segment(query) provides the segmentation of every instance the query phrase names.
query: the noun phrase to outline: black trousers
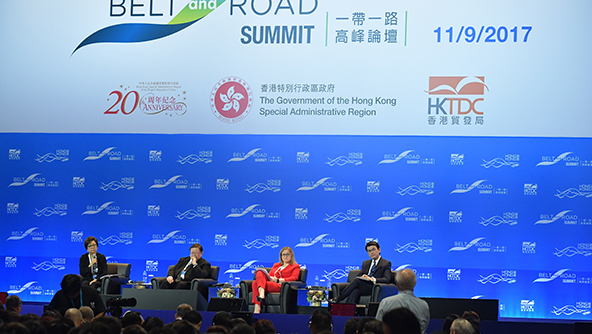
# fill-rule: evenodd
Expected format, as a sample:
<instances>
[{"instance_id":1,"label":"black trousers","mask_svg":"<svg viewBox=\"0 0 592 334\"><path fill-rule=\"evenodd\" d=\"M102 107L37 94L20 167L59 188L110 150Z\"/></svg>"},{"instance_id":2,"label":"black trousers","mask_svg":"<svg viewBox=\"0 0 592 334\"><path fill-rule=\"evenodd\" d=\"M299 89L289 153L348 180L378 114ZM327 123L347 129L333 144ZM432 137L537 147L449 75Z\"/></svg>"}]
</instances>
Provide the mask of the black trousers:
<instances>
[{"instance_id":1,"label":"black trousers","mask_svg":"<svg viewBox=\"0 0 592 334\"><path fill-rule=\"evenodd\" d=\"M191 286L191 282L189 281L179 281L181 282L174 281L173 283L169 283L167 280L163 280L165 281L162 281L159 287L161 289L184 289L188 290Z\"/></svg>"},{"instance_id":2,"label":"black trousers","mask_svg":"<svg viewBox=\"0 0 592 334\"><path fill-rule=\"evenodd\" d=\"M370 295L372 291L373 286L372 282L356 278L342 291L338 299L338 301L346 300L347 303L353 303L358 304L361 296L364 295Z\"/></svg>"}]
</instances>

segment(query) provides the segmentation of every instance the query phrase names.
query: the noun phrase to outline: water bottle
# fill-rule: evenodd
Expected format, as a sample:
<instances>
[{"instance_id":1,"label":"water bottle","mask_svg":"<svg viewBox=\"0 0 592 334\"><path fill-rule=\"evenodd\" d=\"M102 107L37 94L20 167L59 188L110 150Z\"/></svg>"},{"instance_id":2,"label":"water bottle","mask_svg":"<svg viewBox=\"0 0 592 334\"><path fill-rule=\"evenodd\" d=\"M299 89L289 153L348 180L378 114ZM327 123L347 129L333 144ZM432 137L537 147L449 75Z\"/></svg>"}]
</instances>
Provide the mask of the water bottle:
<instances>
[{"instance_id":1,"label":"water bottle","mask_svg":"<svg viewBox=\"0 0 592 334\"><path fill-rule=\"evenodd\" d=\"M143 274L143 283L147 283L147 273L144 269Z\"/></svg>"},{"instance_id":2,"label":"water bottle","mask_svg":"<svg viewBox=\"0 0 592 334\"><path fill-rule=\"evenodd\" d=\"M327 278L327 289L330 290L331 290L332 280L331 282L331 278L329 275Z\"/></svg>"},{"instance_id":3,"label":"water bottle","mask_svg":"<svg viewBox=\"0 0 592 334\"><path fill-rule=\"evenodd\" d=\"M313 286L319 286L319 276L317 276L319 275L315 276L315 285Z\"/></svg>"},{"instance_id":4,"label":"water bottle","mask_svg":"<svg viewBox=\"0 0 592 334\"><path fill-rule=\"evenodd\" d=\"M232 272L229 276L229 280L228 283L232 286L234 286L233 281L233 276Z\"/></svg>"}]
</instances>

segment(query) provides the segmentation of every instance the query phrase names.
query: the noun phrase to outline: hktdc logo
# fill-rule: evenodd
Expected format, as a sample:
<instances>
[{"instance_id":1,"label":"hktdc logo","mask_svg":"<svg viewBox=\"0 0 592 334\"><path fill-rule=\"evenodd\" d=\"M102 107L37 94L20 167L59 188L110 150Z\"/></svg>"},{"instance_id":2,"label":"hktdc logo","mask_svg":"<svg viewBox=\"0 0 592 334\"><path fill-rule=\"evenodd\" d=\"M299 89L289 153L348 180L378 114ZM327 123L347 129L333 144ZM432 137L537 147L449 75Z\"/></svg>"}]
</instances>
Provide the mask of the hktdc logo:
<instances>
[{"instance_id":1,"label":"hktdc logo","mask_svg":"<svg viewBox=\"0 0 592 334\"><path fill-rule=\"evenodd\" d=\"M221 121L228 123L236 123L247 117L253 104L253 93L249 85L243 80L237 77L227 77L217 82L210 95L210 106L215 116Z\"/></svg>"},{"instance_id":2,"label":"hktdc logo","mask_svg":"<svg viewBox=\"0 0 592 334\"><path fill-rule=\"evenodd\" d=\"M428 124L431 125L479 125L483 125L483 110L477 106L478 102L484 102L484 97L485 89L489 90L485 84L485 80L484 76L455 76L445 77L433 76L429 78L429 89L425 92L431 95L439 95L443 98L437 97L428 97ZM447 119L449 115L452 119ZM471 117L475 114L475 118Z\"/></svg>"}]
</instances>

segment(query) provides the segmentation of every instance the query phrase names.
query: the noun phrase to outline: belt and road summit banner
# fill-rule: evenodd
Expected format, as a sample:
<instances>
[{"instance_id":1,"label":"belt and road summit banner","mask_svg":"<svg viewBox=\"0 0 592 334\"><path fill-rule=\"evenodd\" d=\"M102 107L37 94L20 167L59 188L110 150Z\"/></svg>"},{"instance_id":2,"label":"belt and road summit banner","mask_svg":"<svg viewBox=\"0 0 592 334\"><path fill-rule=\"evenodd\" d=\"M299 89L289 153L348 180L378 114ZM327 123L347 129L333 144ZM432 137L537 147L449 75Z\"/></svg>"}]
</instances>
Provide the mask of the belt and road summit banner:
<instances>
[{"instance_id":1,"label":"belt and road summit banner","mask_svg":"<svg viewBox=\"0 0 592 334\"><path fill-rule=\"evenodd\" d=\"M0 268L0 290L19 295L22 300L48 302L58 289L63 274L78 273L78 258L86 252L82 241L94 235L109 262L132 263L131 280L161 276L197 242L204 246L204 259L221 268L219 281L235 283L252 278L255 268L274 264L282 247L292 247L297 262L308 269L308 285L340 283L368 257L363 246L370 240L378 241L393 270L412 267L418 278L415 295L422 297L499 299L499 317L592 320L592 119L586 79L592 76L591 3L580 1L549 1L542 6L536 1L478 3L464 1L197 0L12 1L1 4L0 55L0 193L0 255L5 259Z\"/></svg>"}]
</instances>

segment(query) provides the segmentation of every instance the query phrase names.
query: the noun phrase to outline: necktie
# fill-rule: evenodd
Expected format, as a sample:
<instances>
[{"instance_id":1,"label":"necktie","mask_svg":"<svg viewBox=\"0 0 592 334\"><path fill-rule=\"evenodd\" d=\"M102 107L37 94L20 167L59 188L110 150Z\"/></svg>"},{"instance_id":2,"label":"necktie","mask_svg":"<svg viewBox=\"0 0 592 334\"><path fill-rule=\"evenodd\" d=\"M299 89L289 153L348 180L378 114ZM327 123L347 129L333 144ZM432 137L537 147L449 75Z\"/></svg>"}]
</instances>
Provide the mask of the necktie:
<instances>
[{"instance_id":1,"label":"necktie","mask_svg":"<svg viewBox=\"0 0 592 334\"><path fill-rule=\"evenodd\" d=\"M375 271L376 267L376 260L373 260L372 267L371 267L369 276L371 276L372 277Z\"/></svg>"}]
</instances>

